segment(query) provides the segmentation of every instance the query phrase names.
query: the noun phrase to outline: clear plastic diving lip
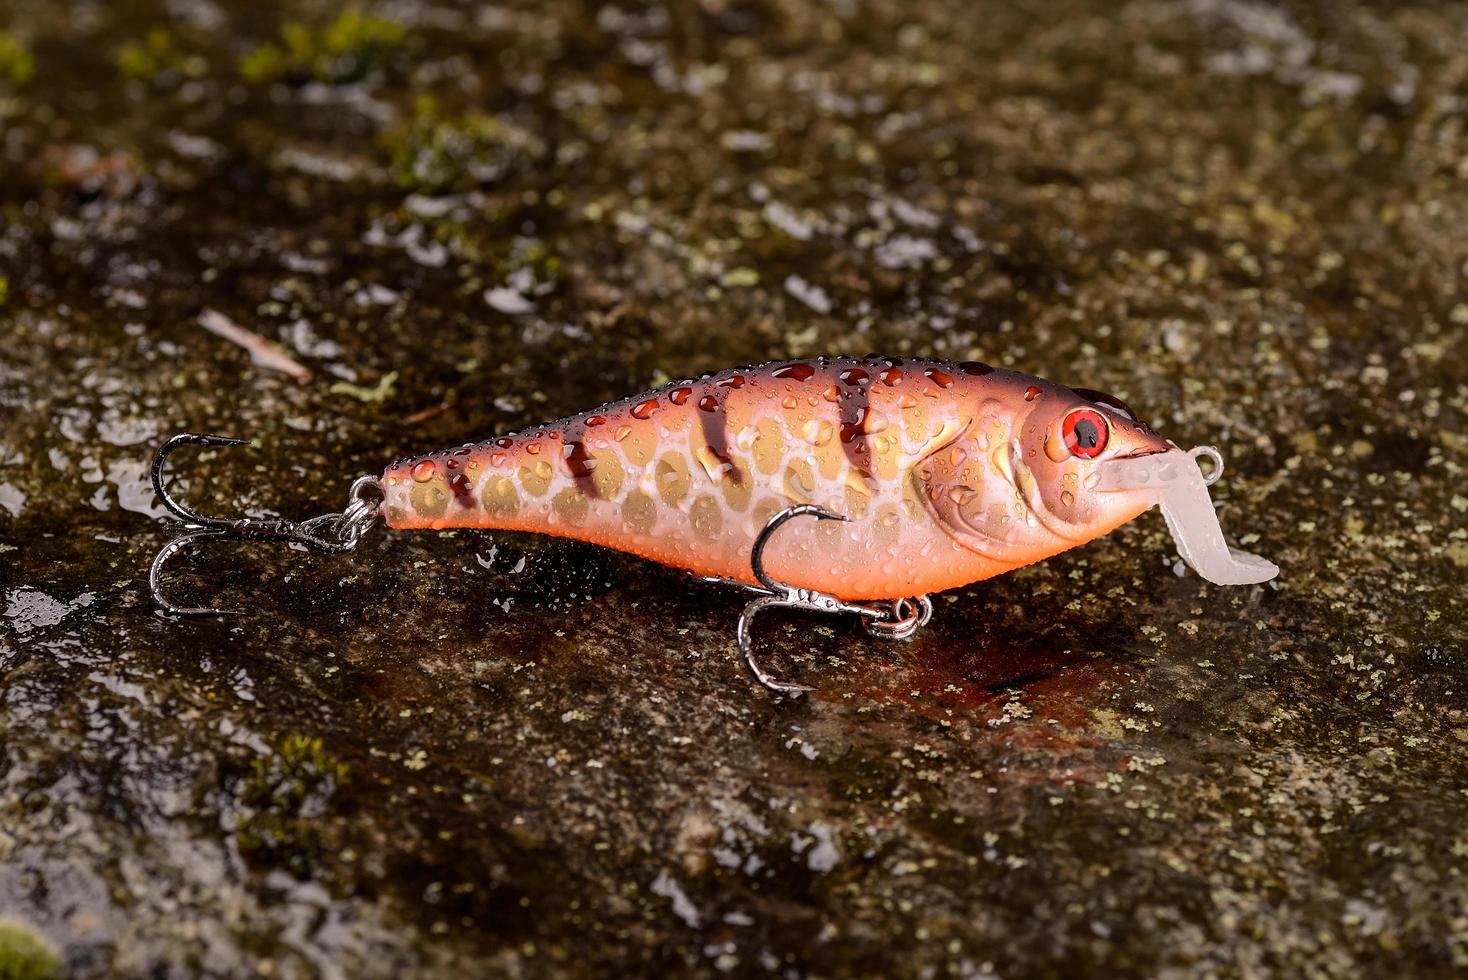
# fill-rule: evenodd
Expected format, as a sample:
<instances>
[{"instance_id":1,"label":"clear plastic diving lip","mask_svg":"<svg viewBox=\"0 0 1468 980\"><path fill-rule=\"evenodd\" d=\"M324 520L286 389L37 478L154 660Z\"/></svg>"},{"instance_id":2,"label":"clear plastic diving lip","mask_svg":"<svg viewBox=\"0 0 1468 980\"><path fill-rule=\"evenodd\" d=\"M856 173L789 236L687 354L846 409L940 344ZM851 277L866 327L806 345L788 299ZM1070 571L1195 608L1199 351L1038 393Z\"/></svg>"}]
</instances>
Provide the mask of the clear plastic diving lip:
<instances>
[{"instance_id":1,"label":"clear plastic diving lip","mask_svg":"<svg viewBox=\"0 0 1468 980\"><path fill-rule=\"evenodd\" d=\"M1197 447L1188 451L1173 449L1165 452L1106 461L1098 469L1097 491L1150 492L1160 508L1181 558L1203 578L1217 585L1247 585L1270 581L1280 573L1277 565L1259 556L1227 546L1207 489L1222 473L1222 457L1214 447ZM1215 467L1206 478L1196 457L1209 456Z\"/></svg>"}]
</instances>

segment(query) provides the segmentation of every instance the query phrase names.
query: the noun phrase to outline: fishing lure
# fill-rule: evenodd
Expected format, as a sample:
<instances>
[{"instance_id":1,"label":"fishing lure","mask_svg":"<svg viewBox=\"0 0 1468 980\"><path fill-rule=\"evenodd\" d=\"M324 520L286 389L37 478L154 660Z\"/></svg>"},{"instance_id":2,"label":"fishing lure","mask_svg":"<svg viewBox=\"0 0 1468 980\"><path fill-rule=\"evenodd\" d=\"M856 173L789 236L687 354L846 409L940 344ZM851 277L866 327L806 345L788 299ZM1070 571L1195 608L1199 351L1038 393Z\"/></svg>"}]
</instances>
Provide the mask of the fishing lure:
<instances>
[{"instance_id":1,"label":"fishing lure","mask_svg":"<svg viewBox=\"0 0 1468 980\"><path fill-rule=\"evenodd\" d=\"M928 594L999 575L1100 537L1158 504L1183 560L1209 582L1227 586L1265 582L1279 573L1274 563L1227 546L1206 489L1222 474L1222 457L1212 446L1181 451L1116 398L973 362L950 363L927 359L822 357L727 370L680 382L518 433L397 461L380 475L355 480L346 510L302 522L202 517L172 497L163 485L164 462L181 445L234 446L244 441L191 433L176 435L157 452L150 475L163 505L185 522L185 532L158 552L148 575L153 596L170 615L220 614L223 610L172 605L159 587L163 566L178 550L201 540L282 540L326 552L350 552L377 519L396 529L481 528L536 532L578 539L642 556L756 594L738 619L737 640L744 662L761 685L789 694L811 689L771 677L755 660L749 626L760 611L776 607L858 615L876 636L908 639L933 613Z\"/></svg>"}]
</instances>

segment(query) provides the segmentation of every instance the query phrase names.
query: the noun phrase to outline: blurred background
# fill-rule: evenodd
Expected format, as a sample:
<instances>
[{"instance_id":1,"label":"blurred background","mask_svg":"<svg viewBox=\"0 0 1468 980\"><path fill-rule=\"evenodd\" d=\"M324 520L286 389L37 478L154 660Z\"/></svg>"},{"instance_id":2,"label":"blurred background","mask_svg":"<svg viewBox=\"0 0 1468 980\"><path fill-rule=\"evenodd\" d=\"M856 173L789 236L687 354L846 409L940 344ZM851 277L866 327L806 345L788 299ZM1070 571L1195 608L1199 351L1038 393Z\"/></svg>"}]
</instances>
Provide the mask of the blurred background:
<instances>
[{"instance_id":1,"label":"blurred background","mask_svg":"<svg viewBox=\"0 0 1468 980\"><path fill-rule=\"evenodd\" d=\"M521 976L665 973L753 976L1449 976L1468 969L1467 429L1468 7L1459 4L1218 0L529 2L519 4L0 0L0 976ZM1119 395L1180 445L1218 444L1230 468L1214 495L1231 534L1284 569L1269 588L1221 591L1186 577L1155 514L1087 548L941 598L935 623L908 646L881 645L848 624L798 619L766 631L772 668L821 685L809 704L775 704L745 678L732 646L740 598L621 555L512 535L376 533L349 559L231 545L195 555L177 587L249 611L233 621L175 624L156 616L141 577L168 530L145 477L152 449L181 428L253 438L256 447L179 461L180 487L202 510L308 515L341 508L348 482L396 457L486 437L704 370L789 356L871 352L976 359Z\"/></svg>"}]
</instances>

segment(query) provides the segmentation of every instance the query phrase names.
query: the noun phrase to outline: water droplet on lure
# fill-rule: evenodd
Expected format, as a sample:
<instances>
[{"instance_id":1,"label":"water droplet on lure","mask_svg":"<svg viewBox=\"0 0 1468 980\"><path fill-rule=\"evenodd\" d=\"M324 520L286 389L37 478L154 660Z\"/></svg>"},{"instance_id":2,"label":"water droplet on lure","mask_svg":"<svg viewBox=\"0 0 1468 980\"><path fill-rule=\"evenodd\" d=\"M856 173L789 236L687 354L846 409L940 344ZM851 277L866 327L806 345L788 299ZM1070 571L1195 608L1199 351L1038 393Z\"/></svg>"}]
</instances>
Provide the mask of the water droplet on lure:
<instances>
[{"instance_id":1,"label":"water droplet on lure","mask_svg":"<svg viewBox=\"0 0 1468 980\"><path fill-rule=\"evenodd\" d=\"M780 368L772 373L772 377L782 379L792 379L798 382L804 382L814 375L815 369L811 365L803 363L795 363Z\"/></svg>"}]
</instances>

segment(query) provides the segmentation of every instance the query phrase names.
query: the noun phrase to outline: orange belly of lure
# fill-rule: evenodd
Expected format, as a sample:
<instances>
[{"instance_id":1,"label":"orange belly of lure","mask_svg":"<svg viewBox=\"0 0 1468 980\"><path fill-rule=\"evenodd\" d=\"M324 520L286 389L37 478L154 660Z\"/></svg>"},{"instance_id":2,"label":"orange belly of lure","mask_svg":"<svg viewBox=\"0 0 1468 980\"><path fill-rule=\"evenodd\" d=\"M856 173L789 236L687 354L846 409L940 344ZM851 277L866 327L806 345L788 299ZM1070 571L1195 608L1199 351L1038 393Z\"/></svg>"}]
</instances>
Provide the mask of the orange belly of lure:
<instances>
[{"instance_id":1,"label":"orange belly of lure","mask_svg":"<svg viewBox=\"0 0 1468 980\"><path fill-rule=\"evenodd\" d=\"M390 527L504 529L569 537L617 549L695 573L755 584L750 555L757 537L776 513L797 504L815 504L847 519L791 522L769 540L763 558L776 580L849 600L893 599L957 587L1032 563L1098 537L1145 511L1153 502L1137 495L1095 493L1097 457L1139 456L1174 449L1115 401L988 365L916 359L837 357L774 363L725 371L661 388L515 434L395 462L381 476L383 518Z\"/></svg>"}]
</instances>

